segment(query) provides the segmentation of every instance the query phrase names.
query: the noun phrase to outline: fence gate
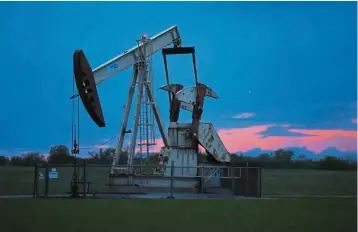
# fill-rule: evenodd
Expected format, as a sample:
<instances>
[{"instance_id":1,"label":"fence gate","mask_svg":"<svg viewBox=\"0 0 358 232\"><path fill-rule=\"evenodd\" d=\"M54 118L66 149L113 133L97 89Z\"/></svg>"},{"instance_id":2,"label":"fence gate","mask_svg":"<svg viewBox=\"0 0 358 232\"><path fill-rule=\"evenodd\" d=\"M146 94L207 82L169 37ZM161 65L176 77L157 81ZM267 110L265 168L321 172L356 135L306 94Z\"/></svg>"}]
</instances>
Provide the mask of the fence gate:
<instances>
[{"instance_id":1,"label":"fence gate","mask_svg":"<svg viewBox=\"0 0 358 232\"><path fill-rule=\"evenodd\" d=\"M35 165L34 170L34 178L33 193L33 197L66 196L71 194L71 182L73 177L73 173L75 169L73 165L63 165L45 164L40 165ZM85 173L85 165L76 165L76 169L77 177L78 184L82 184L82 182L86 180ZM84 192L83 187L78 190Z\"/></svg>"},{"instance_id":2,"label":"fence gate","mask_svg":"<svg viewBox=\"0 0 358 232\"><path fill-rule=\"evenodd\" d=\"M48 189L48 181L46 177L47 175L47 167L43 165L38 165L36 164L34 168L34 180L33 193L33 197L42 197L46 196L46 189Z\"/></svg>"}]
</instances>

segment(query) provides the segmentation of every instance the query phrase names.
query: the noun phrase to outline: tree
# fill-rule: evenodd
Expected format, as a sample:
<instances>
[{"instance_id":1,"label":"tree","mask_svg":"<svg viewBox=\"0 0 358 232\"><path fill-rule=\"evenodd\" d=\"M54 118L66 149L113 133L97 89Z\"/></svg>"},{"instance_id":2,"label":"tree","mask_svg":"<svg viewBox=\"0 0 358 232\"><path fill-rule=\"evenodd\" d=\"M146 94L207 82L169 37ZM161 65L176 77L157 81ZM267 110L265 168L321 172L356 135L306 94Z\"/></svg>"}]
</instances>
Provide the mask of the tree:
<instances>
[{"instance_id":1,"label":"tree","mask_svg":"<svg viewBox=\"0 0 358 232\"><path fill-rule=\"evenodd\" d=\"M258 156L258 159L263 161L267 161L272 159L270 155L271 154L265 153L261 154Z\"/></svg>"},{"instance_id":2,"label":"tree","mask_svg":"<svg viewBox=\"0 0 358 232\"><path fill-rule=\"evenodd\" d=\"M112 160L115 154L115 151L117 151L113 148L108 148L104 150L100 149L100 157L101 159L106 161L109 162Z\"/></svg>"},{"instance_id":3,"label":"tree","mask_svg":"<svg viewBox=\"0 0 358 232\"><path fill-rule=\"evenodd\" d=\"M20 156L12 156L10 160L10 162L12 165L19 166L23 166L24 164L23 158Z\"/></svg>"},{"instance_id":4,"label":"tree","mask_svg":"<svg viewBox=\"0 0 358 232\"><path fill-rule=\"evenodd\" d=\"M39 153L37 152L28 152L30 153L25 153L22 157L22 158L24 165L28 166L32 166L36 164L44 163L45 161L45 157Z\"/></svg>"},{"instance_id":5,"label":"tree","mask_svg":"<svg viewBox=\"0 0 358 232\"><path fill-rule=\"evenodd\" d=\"M302 154L301 153L298 157L298 160L307 160L307 159L306 155Z\"/></svg>"},{"instance_id":6,"label":"tree","mask_svg":"<svg viewBox=\"0 0 358 232\"><path fill-rule=\"evenodd\" d=\"M70 153L68 148L64 145L55 145L57 146L53 146L50 148L49 155L52 156L70 156Z\"/></svg>"},{"instance_id":7,"label":"tree","mask_svg":"<svg viewBox=\"0 0 358 232\"><path fill-rule=\"evenodd\" d=\"M275 160L286 161L291 161L294 154L291 150L277 149L279 150L276 150L274 154L274 158Z\"/></svg>"},{"instance_id":8,"label":"tree","mask_svg":"<svg viewBox=\"0 0 358 232\"><path fill-rule=\"evenodd\" d=\"M73 163L74 159L74 157L70 155L69 149L64 145L58 145L50 148L48 162L52 164L66 164Z\"/></svg>"},{"instance_id":9,"label":"tree","mask_svg":"<svg viewBox=\"0 0 358 232\"><path fill-rule=\"evenodd\" d=\"M349 165L348 166L348 162L345 161L338 158L334 156L327 156L322 160L320 162L320 166L322 169L333 170L340 170L347 169Z\"/></svg>"},{"instance_id":10,"label":"tree","mask_svg":"<svg viewBox=\"0 0 358 232\"><path fill-rule=\"evenodd\" d=\"M89 162L99 164L106 164L106 165L110 164L113 159L116 150L113 148L108 148L104 149L99 149L99 152L92 151L88 153L90 157ZM120 165L127 165L128 155L127 151L122 151L119 162Z\"/></svg>"}]
</instances>

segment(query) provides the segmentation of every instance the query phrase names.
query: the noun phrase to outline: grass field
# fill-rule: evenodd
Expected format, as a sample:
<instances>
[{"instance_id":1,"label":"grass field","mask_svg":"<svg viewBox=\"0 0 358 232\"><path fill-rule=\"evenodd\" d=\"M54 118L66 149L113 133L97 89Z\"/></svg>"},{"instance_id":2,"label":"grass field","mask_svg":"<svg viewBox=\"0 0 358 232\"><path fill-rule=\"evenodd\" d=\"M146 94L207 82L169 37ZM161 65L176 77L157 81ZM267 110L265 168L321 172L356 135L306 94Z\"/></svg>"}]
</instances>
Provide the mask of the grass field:
<instances>
[{"instance_id":1,"label":"grass field","mask_svg":"<svg viewBox=\"0 0 358 232\"><path fill-rule=\"evenodd\" d=\"M357 173L352 171L333 171L311 170L275 170L269 169L262 172L262 193L264 196L273 195L313 195L336 196L357 196ZM33 188L34 168L30 167L0 167L0 194L32 194ZM49 194L62 194L69 190L69 184L71 180L72 168L58 168L59 178L49 180ZM87 167L87 180L92 182L91 190L98 190L104 185L108 183L108 168L92 167ZM44 181L39 179L39 191L43 191L44 187Z\"/></svg>"},{"instance_id":2,"label":"grass field","mask_svg":"<svg viewBox=\"0 0 358 232\"><path fill-rule=\"evenodd\" d=\"M107 232L122 231L154 231L189 232L193 231L218 232L242 231L247 232L255 231L264 232L278 232L282 231L299 232L343 232L356 232L356 199L298 199L264 200L103 200L72 200L50 199L0 199L1 210L0 215L0 231L5 232L20 231L33 232L52 231L50 232L77 231L94 232L103 231Z\"/></svg>"},{"instance_id":3,"label":"grass field","mask_svg":"<svg viewBox=\"0 0 358 232\"><path fill-rule=\"evenodd\" d=\"M193 231L218 232L241 231L278 232L282 231L299 232L342 232L357 232L357 223L356 198L300 198L302 199L256 200L234 200L230 199L202 200L113 200L99 199L95 200L43 199L0 199L0 232L20 231L35 232L49 231L53 232L74 231L96 232L101 231L109 232L114 231L154 231L189 232ZM263 195L314 195L337 196L346 195L357 196L357 181L356 172L342 171L300 170L263 170L262 177L262 187ZM8 167L0 169L0 194L32 194L34 172L33 168ZM59 179L50 180L49 186L50 193L59 194L69 191L69 184L71 179L72 169L66 168L58 168ZM93 182L93 189L99 188L108 182L108 168L90 167L87 173L87 179ZM39 181L39 189L43 191L44 181Z\"/></svg>"}]
</instances>

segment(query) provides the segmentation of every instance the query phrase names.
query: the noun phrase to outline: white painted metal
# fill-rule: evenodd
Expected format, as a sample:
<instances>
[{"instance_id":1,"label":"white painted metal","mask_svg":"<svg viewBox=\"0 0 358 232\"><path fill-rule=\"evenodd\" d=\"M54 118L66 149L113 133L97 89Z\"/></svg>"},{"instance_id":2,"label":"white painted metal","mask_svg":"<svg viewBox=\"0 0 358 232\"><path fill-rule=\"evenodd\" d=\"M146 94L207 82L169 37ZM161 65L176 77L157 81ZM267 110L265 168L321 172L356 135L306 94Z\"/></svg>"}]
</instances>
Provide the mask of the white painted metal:
<instances>
[{"instance_id":1,"label":"white painted metal","mask_svg":"<svg viewBox=\"0 0 358 232\"><path fill-rule=\"evenodd\" d=\"M116 57L93 70L94 77L96 84L98 84L119 72L134 65L132 79L129 92L129 97L125 109L124 117L122 121L119 138L115 155L113 159L111 172L113 175L120 158L130 110L137 76L139 75L136 111L132 131L132 136L130 146L128 163L131 167L134 158L136 145L137 133L140 118L141 106L140 108L143 98L143 91L148 99L158 126L161 135L163 140L164 146L168 146L167 137L163 127L163 123L159 111L153 92L151 66L151 55L172 43L177 46L180 46L180 38L177 26L174 26L154 36L148 40L139 40L139 44L135 47ZM154 132L148 132L147 127L145 133L148 137L149 133L154 135Z\"/></svg>"},{"instance_id":2,"label":"white painted metal","mask_svg":"<svg viewBox=\"0 0 358 232\"><path fill-rule=\"evenodd\" d=\"M139 126L139 152L142 157L148 158L149 156L150 146L156 145L155 141L154 120L153 112L151 106L154 102L150 102L147 92L146 87L143 90L141 105L140 119ZM146 59L143 58L143 61L145 61L146 67L146 71L145 80L143 83L144 86L147 86L153 91L153 84L152 55L148 55ZM144 42L150 48L152 48L152 44L151 41L143 38L137 41L139 48ZM147 56L144 54L145 50L143 46L141 47L144 49L141 49L143 57ZM152 53L152 49L149 49L149 52Z\"/></svg>"},{"instance_id":3,"label":"white painted metal","mask_svg":"<svg viewBox=\"0 0 358 232\"><path fill-rule=\"evenodd\" d=\"M188 103L182 102L181 103L181 108L188 111L193 112L193 105Z\"/></svg>"},{"instance_id":4,"label":"white painted metal","mask_svg":"<svg viewBox=\"0 0 358 232\"><path fill-rule=\"evenodd\" d=\"M229 162L231 161L231 157L220 138L215 129L211 123L201 123L199 124L198 137L198 141L203 148L205 148L207 152L208 153L214 157L217 161L222 162Z\"/></svg>"},{"instance_id":5,"label":"white painted metal","mask_svg":"<svg viewBox=\"0 0 358 232\"><path fill-rule=\"evenodd\" d=\"M191 131L191 124L189 123L175 123L171 122L169 127L168 130L168 138L169 146L175 148L189 149L193 149L197 146L194 145L196 144L194 140L190 133Z\"/></svg>"},{"instance_id":6,"label":"white painted metal","mask_svg":"<svg viewBox=\"0 0 358 232\"><path fill-rule=\"evenodd\" d=\"M161 86L160 89L173 93L175 95L177 92L178 91L176 87L178 86L174 84L169 84L167 85ZM192 112L193 110L193 105L185 102L181 102L181 106L180 107L185 110Z\"/></svg>"},{"instance_id":7,"label":"white painted metal","mask_svg":"<svg viewBox=\"0 0 358 232\"><path fill-rule=\"evenodd\" d=\"M93 70L94 79L96 84L99 84L105 80L130 67L136 64L138 58L140 54L140 47L135 46L114 58L99 66L94 69ZM180 37L179 32L177 26L172 26L166 30L150 38L151 44L151 49L149 46L145 46L145 52L146 56L149 56L164 48L173 43L178 43L180 46Z\"/></svg>"},{"instance_id":8,"label":"white painted metal","mask_svg":"<svg viewBox=\"0 0 358 232\"><path fill-rule=\"evenodd\" d=\"M174 162L174 172L174 176L178 177L183 176L197 176L197 154L195 149L172 148L171 148L167 167L166 168L164 174L164 176L171 176L171 164L173 160Z\"/></svg>"},{"instance_id":9,"label":"white painted metal","mask_svg":"<svg viewBox=\"0 0 358 232\"><path fill-rule=\"evenodd\" d=\"M170 165L173 160L174 162L174 166L182 166L180 176L186 176L190 174L196 173L193 168L188 168L197 166L197 155L196 145L197 143L194 139L190 134L191 123L185 123L171 122L168 128L168 147L160 151L159 158L159 164L157 169L157 173L165 176L170 175ZM173 172L177 175L180 171L176 170ZM183 167L189 167L186 169Z\"/></svg>"},{"instance_id":10,"label":"white painted metal","mask_svg":"<svg viewBox=\"0 0 358 232\"><path fill-rule=\"evenodd\" d=\"M176 99L177 99L182 102L194 105L195 103L196 105L196 99L197 91L195 86L190 87L184 88L182 90L178 91L175 95ZM211 97L217 99L218 97L218 96L211 88L207 87L206 94L206 96Z\"/></svg>"},{"instance_id":11,"label":"white painted metal","mask_svg":"<svg viewBox=\"0 0 358 232\"><path fill-rule=\"evenodd\" d=\"M120 134L117 145L115 155L112 162L112 167L118 165L120 154L121 154L123 145L124 139L125 134L128 121L128 118L135 88L136 83L137 79L137 70L138 69L134 68L132 73L132 77L129 89L127 104L125 105L125 109L123 118L121 124L120 130ZM111 170L111 174L113 174L114 170L113 168Z\"/></svg>"},{"instance_id":12,"label":"white painted metal","mask_svg":"<svg viewBox=\"0 0 358 232\"><path fill-rule=\"evenodd\" d=\"M143 90L143 83L145 75L146 69L142 68L140 68L138 72L138 84L137 91L136 108L135 117L132 129L132 135L130 143L130 149L129 151L128 164L130 168L132 165L135 153L136 142L137 136L138 126L140 117L141 105Z\"/></svg>"}]
</instances>

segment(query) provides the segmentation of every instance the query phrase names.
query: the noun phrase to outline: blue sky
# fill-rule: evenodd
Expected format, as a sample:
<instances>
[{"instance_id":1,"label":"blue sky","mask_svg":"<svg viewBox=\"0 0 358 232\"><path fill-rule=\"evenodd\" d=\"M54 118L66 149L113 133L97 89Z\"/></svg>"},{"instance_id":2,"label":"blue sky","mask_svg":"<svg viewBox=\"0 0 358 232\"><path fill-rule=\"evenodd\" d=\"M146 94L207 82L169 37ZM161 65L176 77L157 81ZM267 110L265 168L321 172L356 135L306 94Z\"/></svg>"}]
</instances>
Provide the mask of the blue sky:
<instances>
[{"instance_id":1,"label":"blue sky","mask_svg":"<svg viewBox=\"0 0 358 232\"><path fill-rule=\"evenodd\" d=\"M319 143L321 148L335 146L340 149L351 150L357 145L356 125L357 97L357 2L165 2L0 2L0 57L2 90L0 94L2 109L0 116L1 124L0 153L9 154L32 150L46 153L52 144L71 144L71 103L68 99L72 92L72 54L75 49L83 49L93 68L133 46L143 32L151 36L173 25L178 25L184 46L195 46L199 80L214 89L221 96L219 100L211 99L206 101L203 121L210 121L224 137L224 141L232 151L257 147L272 148L279 146L305 146L318 151L313 143ZM97 128L81 105L81 146L94 146L118 134L123 111L122 107L126 102L131 70L126 70L98 86L107 128ZM191 86L194 82L190 57L169 57L169 69L173 82ZM157 89L165 82L163 61L160 53L154 56L155 92L164 122L168 125L168 105L166 93ZM250 118L232 118L241 113L252 113ZM244 140L245 133L255 137L254 142ZM182 119L190 121L190 113L184 113ZM270 138L284 142L274 145ZM302 135L310 135L307 141L301 139ZM320 135L322 140L308 140ZM225 136L230 130L232 138Z\"/></svg>"}]
</instances>

